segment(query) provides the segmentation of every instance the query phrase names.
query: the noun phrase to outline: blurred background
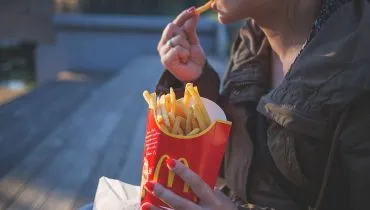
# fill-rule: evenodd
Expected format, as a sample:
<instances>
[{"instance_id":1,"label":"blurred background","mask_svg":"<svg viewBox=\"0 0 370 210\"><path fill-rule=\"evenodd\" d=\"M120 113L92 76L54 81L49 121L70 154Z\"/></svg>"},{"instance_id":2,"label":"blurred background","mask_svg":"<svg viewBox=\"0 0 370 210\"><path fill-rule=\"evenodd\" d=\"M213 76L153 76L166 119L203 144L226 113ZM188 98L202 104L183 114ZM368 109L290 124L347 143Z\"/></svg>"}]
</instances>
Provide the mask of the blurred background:
<instances>
[{"instance_id":1,"label":"blurred background","mask_svg":"<svg viewBox=\"0 0 370 210\"><path fill-rule=\"evenodd\" d=\"M135 185L139 184L146 115L146 105L141 96L144 89L153 90L163 69L156 51L156 45L165 26L181 11L191 6L204 4L205 0L1 0L0 5L0 209L77 209L86 203L93 201L99 178L105 176L123 181ZM229 48L241 24L224 25L217 24L217 17L211 12L202 15L198 28L200 40L210 62L221 76L226 67Z\"/></svg>"}]
</instances>

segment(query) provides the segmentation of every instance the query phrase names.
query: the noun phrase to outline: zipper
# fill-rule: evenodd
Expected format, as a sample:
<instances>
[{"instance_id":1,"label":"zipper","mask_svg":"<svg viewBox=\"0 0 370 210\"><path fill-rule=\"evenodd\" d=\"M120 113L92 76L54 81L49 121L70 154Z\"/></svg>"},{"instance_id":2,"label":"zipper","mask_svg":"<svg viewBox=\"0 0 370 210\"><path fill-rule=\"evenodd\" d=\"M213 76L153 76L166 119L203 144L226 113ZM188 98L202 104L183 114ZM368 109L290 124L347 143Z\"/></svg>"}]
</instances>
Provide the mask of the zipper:
<instances>
[{"instance_id":1,"label":"zipper","mask_svg":"<svg viewBox=\"0 0 370 210\"><path fill-rule=\"evenodd\" d=\"M248 85L248 82L246 81L241 81L243 82L239 82L235 84L235 87L239 87L237 88L243 87Z\"/></svg>"}]
</instances>

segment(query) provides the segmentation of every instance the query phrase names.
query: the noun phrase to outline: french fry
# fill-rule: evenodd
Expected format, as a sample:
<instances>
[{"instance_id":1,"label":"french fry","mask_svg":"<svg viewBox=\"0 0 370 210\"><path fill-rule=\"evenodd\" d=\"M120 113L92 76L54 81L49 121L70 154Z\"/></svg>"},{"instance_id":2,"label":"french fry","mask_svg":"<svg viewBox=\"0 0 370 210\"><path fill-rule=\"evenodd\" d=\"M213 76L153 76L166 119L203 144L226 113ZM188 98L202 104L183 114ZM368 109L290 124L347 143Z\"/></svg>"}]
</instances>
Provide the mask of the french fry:
<instances>
[{"instance_id":1,"label":"french fry","mask_svg":"<svg viewBox=\"0 0 370 210\"><path fill-rule=\"evenodd\" d=\"M191 106L190 105L191 99L191 95L188 90L188 85L186 85L184 95L183 101L184 105L184 110L186 114L187 112L187 107Z\"/></svg>"},{"instance_id":2,"label":"french fry","mask_svg":"<svg viewBox=\"0 0 370 210\"><path fill-rule=\"evenodd\" d=\"M168 128L166 126L162 125L159 126L164 130L164 131L169 132Z\"/></svg>"},{"instance_id":3,"label":"french fry","mask_svg":"<svg viewBox=\"0 0 370 210\"><path fill-rule=\"evenodd\" d=\"M179 115L180 121L180 128L183 130L185 130L186 124L186 119L180 116Z\"/></svg>"},{"instance_id":4,"label":"french fry","mask_svg":"<svg viewBox=\"0 0 370 210\"><path fill-rule=\"evenodd\" d=\"M200 95L198 89L198 87L196 86L194 86L194 91L195 89L196 94Z\"/></svg>"},{"instance_id":5,"label":"french fry","mask_svg":"<svg viewBox=\"0 0 370 210\"><path fill-rule=\"evenodd\" d=\"M201 130L205 130L207 127L205 120L198 104L194 104L193 106L195 118L196 118L199 125L199 127Z\"/></svg>"},{"instance_id":6,"label":"french fry","mask_svg":"<svg viewBox=\"0 0 370 210\"><path fill-rule=\"evenodd\" d=\"M171 110L170 95L171 94L167 94L166 96L165 94L165 105L167 112L170 112Z\"/></svg>"},{"instance_id":7,"label":"french fry","mask_svg":"<svg viewBox=\"0 0 370 210\"><path fill-rule=\"evenodd\" d=\"M172 129L171 133L176 134L178 134L180 126L181 120L181 118L180 117L176 117L174 125Z\"/></svg>"},{"instance_id":8,"label":"french fry","mask_svg":"<svg viewBox=\"0 0 370 210\"><path fill-rule=\"evenodd\" d=\"M163 124L163 120L164 121L162 116L160 114L159 116L157 115L156 119L158 123L159 124Z\"/></svg>"},{"instance_id":9,"label":"french fry","mask_svg":"<svg viewBox=\"0 0 370 210\"><path fill-rule=\"evenodd\" d=\"M203 116L205 124L207 127L211 124L210 119L208 113L203 104L199 94L198 95L196 90L195 92L193 85L190 83L189 82L186 86L194 101L199 107L200 112Z\"/></svg>"},{"instance_id":10,"label":"french fry","mask_svg":"<svg viewBox=\"0 0 370 210\"><path fill-rule=\"evenodd\" d=\"M165 106L165 95L162 95L160 101L160 103L161 113L164 120L165 125L166 125L169 129L171 125L169 120L167 110Z\"/></svg>"},{"instance_id":11,"label":"french fry","mask_svg":"<svg viewBox=\"0 0 370 210\"><path fill-rule=\"evenodd\" d=\"M176 96L172 87L170 89L170 97L171 111L174 113L176 113Z\"/></svg>"},{"instance_id":12,"label":"french fry","mask_svg":"<svg viewBox=\"0 0 370 210\"><path fill-rule=\"evenodd\" d=\"M193 129L189 134L188 132L187 136L192 136L198 134L200 130L199 128L197 128Z\"/></svg>"},{"instance_id":13,"label":"french fry","mask_svg":"<svg viewBox=\"0 0 370 210\"><path fill-rule=\"evenodd\" d=\"M177 101L176 104L176 114L179 116L186 117L186 114L183 102L179 101Z\"/></svg>"},{"instance_id":14,"label":"french fry","mask_svg":"<svg viewBox=\"0 0 370 210\"><path fill-rule=\"evenodd\" d=\"M173 126L175 122L175 117L176 119L175 114L175 113L171 111L171 112L168 113L169 118L171 126L172 125Z\"/></svg>"},{"instance_id":15,"label":"french fry","mask_svg":"<svg viewBox=\"0 0 370 210\"><path fill-rule=\"evenodd\" d=\"M199 126L196 120L194 114L191 121L192 125L192 129L200 128L199 127Z\"/></svg>"},{"instance_id":16,"label":"french fry","mask_svg":"<svg viewBox=\"0 0 370 210\"><path fill-rule=\"evenodd\" d=\"M155 105L154 105L152 97L150 93L149 94L149 90L148 92L147 90L143 92L143 96L146 101L148 104L150 109L155 109Z\"/></svg>"},{"instance_id":17,"label":"french fry","mask_svg":"<svg viewBox=\"0 0 370 210\"><path fill-rule=\"evenodd\" d=\"M157 107L157 97L155 92L151 94L151 100L153 107L153 109Z\"/></svg>"},{"instance_id":18,"label":"french fry","mask_svg":"<svg viewBox=\"0 0 370 210\"><path fill-rule=\"evenodd\" d=\"M211 123L207 110L206 110L199 93L198 87L190 83L185 85L184 98L181 100L177 100L173 88L170 88L170 93L162 95L158 98L156 93L151 93L147 90L143 92L144 98L148 104L149 108L155 110L154 116L161 129L169 132L176 135L180 135L184 136L193 135L203 131L209 127Z\"/></svg>"},{"instance_id":19,"label":"french fry","mask_svg":"<svg viewBox=\"0 0 370 210\"><path fill-rule=\"evenodd\" d=\"M209 1L205 4L197 8L195 11L196 14L199 15L208 10L211 8L212 2L215 0L211 0Z\"/></svg>"},{"instance_id":20,"label":"french fry","mask_svg":"<svg viewBox=\"0 0 370 210\"><path fill-rule=\"evenodd\" d=\"M192 130L192 125L193 111L192 106L189 110L188 108L188 112L186 118L185 129L185 133L187 134L191 132Z\"/></svg>"},{"instance_id":21,"label":"french fry","mask_svg":"<svg viewBox=\"0 0 370 210\"><path fill-rule=\"evenodd\" d=\"M182 128L180 127L178 130L178 135L186 136L185 135L185 134Z\"/></svg>"},{"instance_id":22,"label":"french fry","mask_svg":"<svg viewBox=\"0 0 370 210\"><path fill-rule=\"evenodd\" d=\"M156 106L156 116L155 116L158 123L161 124L162 124L164 119L163 118L162 114L161 113L161 109L159 101L158 100L158 104Z\"/></svg>"}]
</instances>

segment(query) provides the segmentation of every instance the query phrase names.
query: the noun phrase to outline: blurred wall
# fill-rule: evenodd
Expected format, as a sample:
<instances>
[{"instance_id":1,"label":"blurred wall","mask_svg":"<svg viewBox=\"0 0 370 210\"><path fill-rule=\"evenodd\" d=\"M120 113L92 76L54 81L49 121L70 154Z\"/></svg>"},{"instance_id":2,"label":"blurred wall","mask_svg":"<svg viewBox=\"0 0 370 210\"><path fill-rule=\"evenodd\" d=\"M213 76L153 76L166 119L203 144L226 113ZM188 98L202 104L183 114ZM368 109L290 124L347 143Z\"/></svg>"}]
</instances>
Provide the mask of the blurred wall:
<instances>
[{"instance_id":1,"label":"blurred wall","mask_svg":"<svg viewBox=\"0 0 370 210\"><path fill-rule=\"evenodd\" d=\"M53 0L0 0L0 40L17 40L37 42L45 43L49 43L53 41L55 33L54 32L54 26L52 21L53 11Z\"/></svg>"},{"instance_id":2,"label":"blurred wall","mask_svg":"<svg viewBox=\"0 0 370 210\"><path fill-rule=\"evenodd\" d=\"M171 17L151 16L124 16L90 15L68 14L57 14L54 19L54 23L56 30L56 35L55 42L51 44L43 44L39 45L36 53L37 79L38 85L55 79L57 72L67 70L110 71L117 71L123 68L129 61L138 56L150 54L156 54L156 48L162 32L167 23L171 21ZM208 55L218 52L217 46L219 41L217 39L219 31L219 25L214 21L203 19L199 24L198 31L202 46Z\"/></svg>"}]
</instances>

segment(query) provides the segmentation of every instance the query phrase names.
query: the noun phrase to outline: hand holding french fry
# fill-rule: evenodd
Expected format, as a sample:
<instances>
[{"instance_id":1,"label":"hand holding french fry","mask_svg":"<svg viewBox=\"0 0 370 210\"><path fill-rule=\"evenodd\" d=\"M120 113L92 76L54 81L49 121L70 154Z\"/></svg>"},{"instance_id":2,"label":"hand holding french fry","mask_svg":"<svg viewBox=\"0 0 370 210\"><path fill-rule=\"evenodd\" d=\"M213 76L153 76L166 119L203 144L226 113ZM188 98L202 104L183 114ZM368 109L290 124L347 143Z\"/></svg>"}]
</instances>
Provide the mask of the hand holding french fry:
<instances>
[{"instance_id":1,"label":"hand holding french fry","mask_svg":"<svg viewBox=\"0 0 370 210\"><path fill-rule=\"evenodd\" d=\"M158 44L157 49L161 59L161 62L165 68L169 71L178 79L183 82L190 81L194 81L198 79L206 62L206 56L200 44L196 29L200 16L196 14L199 14L211 5L207 3L206 7L202 7L197 9L194 7L184 11L180 14L170 23L167 26L164 30L161 38Z\"/></svg>"},{"instance_id":2,"label":"hand holding french fry","mask_svg":"<svg viewBox=\"0 0 370 210\"><path fill-rule=\"evenodd\" d=\"M155 118L157 122L160 127L164 132L168 132L175 135L186 136L193 136L207 129L211 124L210 118L208 113L202 101L197 88L190 83L188 83L185 88L184 98L177 100L174 92L172 88L170 89L170 93L165 95L160 96L158 101L155 93L150 94L147 90L143 92L143 96L148 104L150 109L154 111Z\"/></svg>"}]
</instances>

